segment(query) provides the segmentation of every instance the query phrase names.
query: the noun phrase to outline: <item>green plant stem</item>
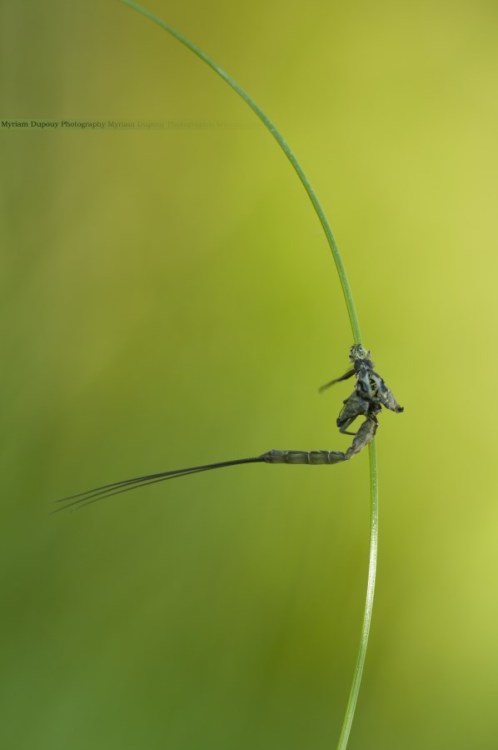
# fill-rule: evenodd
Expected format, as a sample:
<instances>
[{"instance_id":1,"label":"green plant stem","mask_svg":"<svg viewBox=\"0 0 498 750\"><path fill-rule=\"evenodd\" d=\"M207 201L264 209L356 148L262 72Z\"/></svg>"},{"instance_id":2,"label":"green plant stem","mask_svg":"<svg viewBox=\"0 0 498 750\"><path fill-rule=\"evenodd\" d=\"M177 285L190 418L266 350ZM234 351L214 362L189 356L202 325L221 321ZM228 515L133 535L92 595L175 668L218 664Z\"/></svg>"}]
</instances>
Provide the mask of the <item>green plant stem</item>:
<instances>
[{"instance_id":1,"label":"green plant stem","mask_svg":"<svg viewBox=\"0 0 498 750\"><path fill-rule=\"evenodd\" d=\"M374 600L378 550L378 522L379 518L378 505L378 479L376 445L374 439L369 448L371 507L370 532L370 545L367 589L360 641L353 677L351 689L338 743L337 750L346 750L353 721L360 689L368 645L369 636Z\"/></svg>"},{"instance_id":2,"label":"green plant stem","mask_svg":"<svg viewBox=\"0 0 498 750\"><path fill-rule=\"evenodd\" d=\"M339 248L324 210L304 171L290 147L272 121L259 106L237 82L202 50L183 35L149 10L132 0L119 0L123 3L155 23L184 45L222 78L248 105L275 139L296 172L314 208L323 229L335 263L342 289L355 344L362 343L360 327L351 289ZM353 679L337 750L344 750L347 746L358 697L367 650L374 598L378 542L378 494L376 449L374 440L369 446L370 470L371 523L368 579L366 599L359 647Z\"/></svg>"}]
</instances>

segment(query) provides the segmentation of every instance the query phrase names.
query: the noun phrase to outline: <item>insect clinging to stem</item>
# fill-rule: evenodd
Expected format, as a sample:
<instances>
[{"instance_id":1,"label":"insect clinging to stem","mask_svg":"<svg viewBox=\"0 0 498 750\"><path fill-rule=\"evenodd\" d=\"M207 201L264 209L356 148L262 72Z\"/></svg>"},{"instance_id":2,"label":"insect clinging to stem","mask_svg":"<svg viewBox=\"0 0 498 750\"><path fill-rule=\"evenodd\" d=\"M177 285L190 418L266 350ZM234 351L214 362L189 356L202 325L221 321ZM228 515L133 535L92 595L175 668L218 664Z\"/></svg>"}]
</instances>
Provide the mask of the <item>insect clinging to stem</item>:
<instances>
[{"instance_id":1,"label":"insect clinging to stem","mask_svg":"<svg viewBox=\"0 0 498 750\"><path fill-rule=\"evenodd\" d=\"M62 504L55 512L69 508L78 508L108 497L178 477L231 466L252 463L325 465L340 463L352 458L372 442L378 427L378 416L383 406L394 412L403 412L404 408L400 406L380 375L374 371L370 352L358 343L351 347L349 355L351 366L343 375L327 383L320 388L320 393L337 383L356 376L355 387L352 393L343 403L343 407L337 419L337 425L341 433L354 436L351 445L345 452L333 451L271 450L258 456L238 459L145 475L111 483L63 498L57 502ZM355 419L361 416L366 417L356 433L347 431Z\"/></svg>"},{"instance_id":2,"label":"insect clinging to stem","mask_svg":"<svg viewBox=\"0 0 498 750\"><path fill-rule=\"evenodd\" d=\"M355 389L349 398L343 402L344 406L337 420L337 426L342 434L356 434L348 432L348 428L358 416L363 415L377 424L377 415L383 406L390 410L399 413L405 410L397 403L393 394L378 373L374 372L370 351L366 350L361 344L356 344L351 347L349 356L352 366L345 374L327 383L320 388L320 393L334 384L346 380L356 374L356 380Z\"/></svg>"}]
</instances>

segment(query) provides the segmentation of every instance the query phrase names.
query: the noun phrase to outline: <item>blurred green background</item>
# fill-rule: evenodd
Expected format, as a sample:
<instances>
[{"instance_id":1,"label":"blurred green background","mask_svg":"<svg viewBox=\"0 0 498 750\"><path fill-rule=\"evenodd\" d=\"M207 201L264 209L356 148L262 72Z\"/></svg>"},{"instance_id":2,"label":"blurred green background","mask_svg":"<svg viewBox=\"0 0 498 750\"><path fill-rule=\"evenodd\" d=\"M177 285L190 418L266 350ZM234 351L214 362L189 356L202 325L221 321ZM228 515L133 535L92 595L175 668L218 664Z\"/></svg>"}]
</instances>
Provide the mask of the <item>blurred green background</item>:
<instances>
[{"instance_id":1,"label":"blurred green background","mask_svg":"<svg viewBox=\"0 0 498 750\"><path fill-rule=\"evenodd\" d=\"M345 370L351 335L335 269L315 214L287 161L247 107L204 65L157 27L117 2L1 3L0 119L148 120L170 123L166 130L0 130L1 169L2 510L1 533L1 745L18 750L156 750L331 748L337 741L356 657L366 582L369 524L368 456L334 468L248 466L195 476L102 502L77 514L49 515L53 498L136 474L261 453L271 448L345 449L350 438L339 436L334 422L349 383L319 396L317 386ZM490 2L255 2L154 1L148 6L206 50L248 90L275 121L295 150L328 213L350 276L364 336L379 370L407 411L382 415L378 439L381 515L378 584L369 654L350 749L489 749L498 747L498 665L496 407L493 387L497 364L498 6Z\"/></svg>"}]
</instances>

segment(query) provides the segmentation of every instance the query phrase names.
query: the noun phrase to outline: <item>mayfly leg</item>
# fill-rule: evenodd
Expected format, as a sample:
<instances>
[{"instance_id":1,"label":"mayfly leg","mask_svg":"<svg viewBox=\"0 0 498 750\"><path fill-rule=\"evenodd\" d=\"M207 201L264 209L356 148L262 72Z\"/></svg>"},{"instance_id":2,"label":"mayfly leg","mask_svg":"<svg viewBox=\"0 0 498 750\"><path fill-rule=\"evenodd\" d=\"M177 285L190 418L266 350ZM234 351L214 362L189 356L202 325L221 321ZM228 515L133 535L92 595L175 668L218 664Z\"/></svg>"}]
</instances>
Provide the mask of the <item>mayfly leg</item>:
<instances>
[{"instance_id":1,"label":"mayfly leg","mask_svg":"<svg viewBox=\"0 0 498 750\"><path fill-rule=\"evenodd\" d=\"M319 393L324 391L333 385L337 383L348 379L353 376L355 372L354 368L352 368L343 375L326 383L319 388Z\"/></svg>"}]
</instances>

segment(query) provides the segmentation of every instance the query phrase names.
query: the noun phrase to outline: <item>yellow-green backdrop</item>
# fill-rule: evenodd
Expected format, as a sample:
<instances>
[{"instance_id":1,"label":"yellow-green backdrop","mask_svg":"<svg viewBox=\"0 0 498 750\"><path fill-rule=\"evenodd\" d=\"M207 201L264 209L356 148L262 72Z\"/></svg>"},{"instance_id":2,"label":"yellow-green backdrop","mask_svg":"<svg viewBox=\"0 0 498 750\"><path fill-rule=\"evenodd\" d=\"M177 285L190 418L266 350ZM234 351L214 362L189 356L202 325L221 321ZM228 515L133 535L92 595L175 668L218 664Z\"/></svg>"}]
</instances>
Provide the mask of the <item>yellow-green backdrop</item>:
<instances>
[{"instance_id":1,"label":"yellow-green backdrop","mask_svg":"<svg viewBox=\"0 0 498 750\"><path fill-rule=\"evenodd\" d=\"M347 700L359 636L367 570L369 503L367 455L331 468L247 466L191 477L111 499L74 514L50 515L53 499L88 487L146 472L256 454L272 448L345 449L350 438L339 436L334 422L348 383L319 396L317 386L345 370L351 335L333 261L304 191L268 133L226 85L174 40L118 2L2 2L1 7L0 120L7 121L107 120L163 123L158 129L1 128L1 398L1 746L19 750L230 750L334 748ZM498 746L498 516L496 459L498 79L498 5L482 0L413 2L253 2L154 0L149 7L205 49L247 89L275 121L296 151L329 215L350 275L364 336L379 370L406 409L404 415L382 414L378 439L381 515L378 583L369 655L350 746L352 750L492 750Z\"/></svg>"}]
</instances>

